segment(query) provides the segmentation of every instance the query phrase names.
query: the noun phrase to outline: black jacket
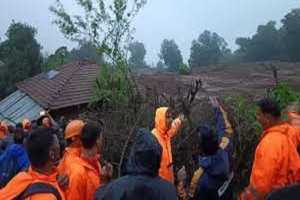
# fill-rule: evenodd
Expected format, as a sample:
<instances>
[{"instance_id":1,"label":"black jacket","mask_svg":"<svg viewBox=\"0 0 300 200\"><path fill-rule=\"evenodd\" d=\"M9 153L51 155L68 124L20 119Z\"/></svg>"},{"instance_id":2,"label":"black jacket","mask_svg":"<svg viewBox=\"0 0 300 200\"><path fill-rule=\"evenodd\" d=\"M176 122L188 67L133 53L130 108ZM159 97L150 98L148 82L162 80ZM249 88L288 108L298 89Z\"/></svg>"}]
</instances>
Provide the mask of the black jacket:
<instances>
[{"instance_id":1,"label":"black jacket","mask_svg":"<svg viewBox=\"0 0 300 200\"><path fill-rule=\"evenodd\" d=\"M295 184L297 185L292 185L282 189L276 191L270 194L270 196L266 199L269 200L299 200L300 198L300 184Z\"/></svg>"},{"instance_id":2,"label":"black jacket","mask_svg":"<svg viewBox=\"0 0 300 200\"><path fill-rule=\"evenodd\" d=\"M175 187L170 183L160 178L158 174L162 152L162 148L152 133L145 129L140 129L138 133L131 151L126 167L126 175L114 181L108 185L98 189L95 195L95 200L173 200L177 199Z\"/></svg>"}]
</instances>

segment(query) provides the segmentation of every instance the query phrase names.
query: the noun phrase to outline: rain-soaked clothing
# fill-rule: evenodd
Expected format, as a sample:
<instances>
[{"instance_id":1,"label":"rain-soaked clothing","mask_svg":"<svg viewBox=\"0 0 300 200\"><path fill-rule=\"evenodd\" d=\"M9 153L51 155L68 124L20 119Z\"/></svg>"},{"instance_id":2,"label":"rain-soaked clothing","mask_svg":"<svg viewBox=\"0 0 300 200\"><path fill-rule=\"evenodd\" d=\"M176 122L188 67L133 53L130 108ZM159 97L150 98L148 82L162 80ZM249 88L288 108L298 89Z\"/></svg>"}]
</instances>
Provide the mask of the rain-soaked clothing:
<instances>
[{"instance_id":1,"label":"rain-soaked clothing","mask_svg":"<svg viewBox=\"0 0 300 200\"><path fill-rule=\"evenodd\" d=\"M67 169L70 167L71 167L74 162L74 160L76 157L80 157L80 151L81 153L80 147L66 147L64 152L63 157L60 162L58 168L59 171L63 173L69 170Z\"/></svg>"},{"instance_id":2,"label":"rain-soaked clothing","mask_svg":"<svg viewBox=\"0 0 300 200\"><path fill-rule=\"evenodd\" d=\"M29 168L28 172L22 172L15 176L7 185L7 186L0 190L0 199L7 200L13 200L17 197L28 188L31 184L36 183L44 183L49 184L55 188L59 193L62 200L64 200L64 194L60 188L56 180L57 175L58 175L56 171L52 171L54 172L50 175L47 175L39 173L36 171L32 170L32 168ZM54 194L48 193L37 193L25 199L28 200L57 200Z\"/></svg>"},{"instance_id":3,"label":"rain-soaked clothing","mask_svg":"<svg viewBox=\"0 0 300 200\"><path fill-rule=\"evenodd\" d=\"M100 179L100 173L101 167L98 158L92 159L86 159L79 157L75 157L72 161L72 165L68 167L65 172L69 177L69 185L66 191L66 199L69 200L92 200L94 196L94 194L100 185L101 184Z\"/></svg>"},{"instance_id":4,"label":"rain-soaked clothing","mask_svg":"<svg viewBox=\"0 0 300 200\"><path fill-rule=\"evenodd\" d=\"M162 155L161 163L159 171L159 175L164 179L172 183L174 182L173 163L172 155L171 142L172 137L174 137L178 131L182 124L181 120L179 119L175 119L172 123L171 127L169 130L166 126L166 114L169 108L165 107L161 107L156 110L155 123L155 127L152 131L152 132L155 136L162 147L163 150Z\"/></svg>"},{"instance_id":5,"label":"rain-soaked clothing","mask_svg":"<svg viewBox=\"0 0 300 200\"><path fill-rule=\"evenodd\" d=\"M288 119L289 123L294 129L294 131L292 135L291 136L293 141L296 146L297 144L297 146L300 151L300 115L296 113L289 112L288 115Z\"/></svg>"},{"instance_id":6,"label":"rain-soaked clothing","mask_svg":"<svg viewBox=\"0 0 300 200\"><path fill-rule=\"evenodd\" d=\"M126 167L126 175L112 182L106 186L99 188L95 196L95 200L138 200L142 199L147 200L175 200L177 199L175 187L172 184L158 176L159 169L162 152L162 148L156 139L151 133L150 131L144 129L140 129L136 138L129 157Z\"/></svg>"},{"instance_id":7,"label":"rain-soaked clothing","mask_svg":"<svg viewBox=\"0 0 300 200\"><path fill-rule=\"evenodd\" d=\"M262 139L257 147L250 180L250 184L241 195L239 199L246 200L259 199L263 199L269 194L273 191L280 189L296 182L297 176L299 173L300 166L299 165L299 155L296 148L293 137L295 129L288 123L281 123L279 124L267 129L263 132Z\"/></svg>"}]
</instances>

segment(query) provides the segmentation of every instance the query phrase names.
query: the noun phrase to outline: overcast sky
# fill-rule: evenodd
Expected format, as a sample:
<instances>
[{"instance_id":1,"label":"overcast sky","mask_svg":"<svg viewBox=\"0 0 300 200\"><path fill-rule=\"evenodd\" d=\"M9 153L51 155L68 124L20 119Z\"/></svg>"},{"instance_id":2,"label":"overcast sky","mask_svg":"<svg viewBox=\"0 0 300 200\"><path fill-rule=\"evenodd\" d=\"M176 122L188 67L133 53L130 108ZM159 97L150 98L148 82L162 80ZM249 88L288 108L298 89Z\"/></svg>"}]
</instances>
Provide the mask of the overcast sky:
<instances>
[{"instance_id":1,"label":"overcast sky","mask_svg":"<svg viewBox=\"0 0 300 200\"><path fill-rule=\"evenodd\" d=\"M140 41L144 42L147 50L146 60L150 64L157 62L161 43L163 39L175 39L181 50L186 61L190 52L191 41L199 36L205 29L213 31L225 38L231 48L236 48L235 43L235 38L249 36L255 33L257 26L266 23L271 20L276 20L280 25L280 21L291 9L300 7L300 0L148 0L148 2L138 15L134 23L136 29L135 38ZM74 47L77 44L72 43L63 37L56 26L51 23L54 18L48 7L56 0L0 0L0 38L3 40L6 31L12 20L28 23L38 29L38 34L37 38L43 47L43 52L47 52L51 53L60 46ZM62 0L68 9L76 11L75 0Z\"/></svg>"}]
</instances>

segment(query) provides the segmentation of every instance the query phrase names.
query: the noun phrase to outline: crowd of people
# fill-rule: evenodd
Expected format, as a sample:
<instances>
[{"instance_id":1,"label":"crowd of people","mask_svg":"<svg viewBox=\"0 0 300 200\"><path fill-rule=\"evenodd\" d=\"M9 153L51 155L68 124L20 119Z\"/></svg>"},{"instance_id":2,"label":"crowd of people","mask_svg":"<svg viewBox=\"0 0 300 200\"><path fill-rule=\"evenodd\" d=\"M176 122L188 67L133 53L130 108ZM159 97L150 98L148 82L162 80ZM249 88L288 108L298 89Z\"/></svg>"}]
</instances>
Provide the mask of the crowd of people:
<instances>
[{"instance_id":1,"label":"crowd of people","mask_svg":"<svg viewBox=\"0 0 300 200\"><path fill-rule=\"evenodd\" d=\"M3 121L0 125L0 200L17 200L21 199L32 200L132 200L144 199L149 200L171 200L175 199L190 200L230 200L234 198L233 191L234 168L233 149L233 139L236 135L224 108L214 96L210 100L215 116L215 127L207 123L202 124L197 128L200 150L194 159L198 166L191 179L188 179L184 166L175 174L174 170L171 140L185 124L185 117L181 114L174 120L172 110L167 107L161 107L156 110L155 117L155 127L151 131L147 129L138 129L125 167L123 176L113 180L113 166L102 158L103 137L105 133L101 124L78 119L68 122L65 127L57 124L48 113L35 122L25 119L15 126L8 125ZM287 118L283 117L279 105L274 101L265 97L257 103L257 120L264 129L259 143L256 149L249 185L237 198L241 200L258 200L297 199L300 191L298 184L300 180L300 104L294 104L286 108ZM246 155L244 159L252 159Z\"/></svg>"}]
</instances>

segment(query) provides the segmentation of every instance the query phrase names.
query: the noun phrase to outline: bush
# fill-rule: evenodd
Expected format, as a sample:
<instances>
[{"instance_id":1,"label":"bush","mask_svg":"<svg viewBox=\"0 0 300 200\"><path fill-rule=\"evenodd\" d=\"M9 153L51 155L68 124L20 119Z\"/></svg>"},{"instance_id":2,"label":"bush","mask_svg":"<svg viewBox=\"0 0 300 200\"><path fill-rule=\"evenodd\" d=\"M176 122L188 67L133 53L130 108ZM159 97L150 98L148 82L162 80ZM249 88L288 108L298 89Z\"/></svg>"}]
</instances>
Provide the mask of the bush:
<instances>
[{"instance_id":1,"label":"bush","mask_svg":"<svg viewBox=\"0 0 300 200\"><path fill-rule=\"evenodd\" d=\"M242 96L236 96L234 97L229 97L225 99L225 103L228 107L228 112L235 131L233 137L233 146L234 150L233 159L235 176L234 180L235 190L235 194L239 193L249 184L249 180L256 147L257 146L262 129L256 120L256 107L253 100Z\"/></svg>"},{"instance_id":2,"label":"bush","mask_svg":"<svg viewBox=\"0 0 300 200\"><path fill-rule=\"evenodd\" d=\"M300 92L297 91L290 87L288 84L284 83L279 83L278 85L268 92L267 96L278 102L281 108L282 109L286 108L286 106L293 102L300 102Z\"/></svg>"}]
</instances>

